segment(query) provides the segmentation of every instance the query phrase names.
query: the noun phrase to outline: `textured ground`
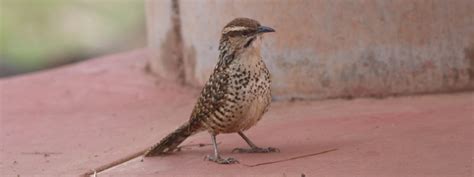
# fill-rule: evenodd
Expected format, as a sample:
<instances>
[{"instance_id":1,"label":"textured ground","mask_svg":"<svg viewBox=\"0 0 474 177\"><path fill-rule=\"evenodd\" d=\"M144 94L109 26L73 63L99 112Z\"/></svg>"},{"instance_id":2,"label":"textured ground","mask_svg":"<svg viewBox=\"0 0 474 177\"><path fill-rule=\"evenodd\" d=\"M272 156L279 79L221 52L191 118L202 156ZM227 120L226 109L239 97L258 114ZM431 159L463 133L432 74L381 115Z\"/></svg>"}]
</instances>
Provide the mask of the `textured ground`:
<instances>
[{"instance_id":1,"label":"textured ground","mask_svg":"<svg viewBox=\"0 0 474 177\"><path fill-rule=\"evenodd\" d=\"M224 166L203 161L203 157L213 151L210 146L199 147L191 145L210 142L210 137L204 132L185 141L184 145L189 145L180 152L169 156L143 159L137 158L102 172L97 176L302 176L359 176L368 177L393 176L460 177L473 176L473 141L474 93L469 93L402 97L396 98L282 102L276 102L258 125L246 133L257 145L278 147L282 152L270 154L231 154L232 148L246 145L236 134L217 136L223 156L232 156L240 160L241 164ZM97 59L49 71L0 80L0 120L0 166L1 176L78 176L105 165L113 163L142 150L160 139L187 119L199 90L180 87L171 83L147 75L143 70L147 54L143 49L131 52ZM328 150L332 151L316 155L310 155Z\"/></svg>"}]
</instances>

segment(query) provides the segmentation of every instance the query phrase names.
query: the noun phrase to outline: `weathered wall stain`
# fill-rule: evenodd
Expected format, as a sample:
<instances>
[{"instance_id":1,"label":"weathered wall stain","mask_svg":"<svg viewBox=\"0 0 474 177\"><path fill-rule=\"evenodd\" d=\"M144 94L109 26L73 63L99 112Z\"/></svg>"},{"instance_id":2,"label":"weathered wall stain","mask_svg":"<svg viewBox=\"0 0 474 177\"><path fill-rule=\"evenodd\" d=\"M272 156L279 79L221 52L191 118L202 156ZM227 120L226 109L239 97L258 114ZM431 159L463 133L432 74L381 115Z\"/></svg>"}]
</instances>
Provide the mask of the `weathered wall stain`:
<instances>
[{"instance_id":1,"label":"weathered wall stain","mask_svg":"<svg viewBox=\"0 0 474 177\"><path fill-rule=\"evenodd\" d=\"M185 82L191 86L195 86L199 85L199 83L196 79L196 51L194 47L192 45L191 47L187 47L183 52L184 52L184 74Z\"/></svg>"},{"instance_id":2,"label":"weathered wall stain","mask_svg":"<svg viewBox=\"0 0 474 177\"><path fill-rule=\"evenodd\" d=\"M178 0L172 0L166 4L170 10L165 16L169 18L170 24L159 24L155 26L164 25L164 26L169 25L168 29L164 28L161 30L166 30L166 32L160 34L165 36L156 42L153 33L149 35L149 40L152 40L150 48L152 48L151 53L151 59L148 67L152 72L157 74L162 77L170 80L174 80L181 83L185 83L185 74L183 54L183 45L181 32L180 11ZM150 27L151 26L151 30L155 30L153 24L155 23L153 19L148 21ZM158 11L158 8L154 10L151 6L148 10L150 14L155 14L152 12ZM147 2L155 6L160 3L152 1Z\"/></svg>"},{"instance_id":3,"label":"weathered wall stain","mask_svg":"<svg viewBox=\"0 0 474 177\"><path fill-rule=\"evenodd\" d=\"M474 41L473 43L469 48L465 48L464 51L465 59L466 59L469 66L467 70L469 77L470 82L474 85Z\"/></svg>"}]
</instances>

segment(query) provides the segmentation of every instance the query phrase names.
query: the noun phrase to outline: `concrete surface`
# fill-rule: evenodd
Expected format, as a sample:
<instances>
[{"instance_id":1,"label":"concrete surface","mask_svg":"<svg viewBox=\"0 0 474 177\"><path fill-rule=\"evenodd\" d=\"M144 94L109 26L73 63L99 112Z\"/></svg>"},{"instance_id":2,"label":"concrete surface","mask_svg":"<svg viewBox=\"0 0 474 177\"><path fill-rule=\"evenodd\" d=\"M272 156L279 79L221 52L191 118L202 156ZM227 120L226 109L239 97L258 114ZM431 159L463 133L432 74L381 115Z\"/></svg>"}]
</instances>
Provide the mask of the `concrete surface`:
<instances>
[{"instance_id":1,"label":"concrete surface","mask_svg":"<svg viewBox=\"0 0 474 177\"><path fill-rule=\"evenodd\" d=\"M275 102L259 124L246 133L259 146L272 146L280 148L281 153L265 154L230 154L233 147L244 147L245 143L236 135L219 135L218 139L223 155L238 158L242 164L223 166L204 161L203 157L213 149L209 146L199 147L191 145L210 142L209 136L204 132L185 141L183 151L165 157L147 158L142 162L138 158L99 173L98 177L105 176L302 176L345 176L378 177L389 176L464 177L473 175L473 92L453 94L402 97L396 98L283 102ZM0 176L77 176L116 162L148 147L187 120L199 90L180 87L172 83L149 76L144 70L149 53L145 49L131 52L104 57L48 71L0 80ZM331 152L264 165L248 167L256 164L287 159L325 151L337 148Z\"/></svg>"},{"instance_id":2,"label":"concrete surface","mask_svg":"<svg viewBox=\"0 0 474 177\"><path fill-rule=\"evenodd\" d=\"M211 146L190 148L166 157L146 158L142 163L139 158L99 174L99 176L258 176L308 176L353 177L398 177L403 176L426 177L465 177L473 175L472 135L473 106L472 93L465 94L394 98L381 100L361 99L350 101L338 100L319 102L276 102L262 122L247 133L258 145L279 147L282 152L270 154L231 154L232 148L247 146L237 135L228 135L218 136L218 140L221 144L221 151L224 156L231 156L240 160L241 164L224 166L203 161L203 157L212 152ZM325 151L334 149L338 150L318 155L266 165L250 166L292 158ZM204 133L188 140L185 144L208 143L210 138Z\"/></svg>"},{"instance_id":3,"label":"concrete surface","mask_svg":"<svg viewBox=\"0 0 474 177\"><path fill-rule=\"evenodd\" d=\"M292 98L315 99L342 97L380 96L404 94L438 92L474 89L474 5L474 1L470 0L447 1L443 0L377 0L317 0L280 1L268 0L256 1L246 0L240 1L194 0L172 0L179 2L180 29L182 37L182 63L184 67L184 80L193 85L203 85L215 66L218 54L218 43L222 27L231 20L237 17L250 17L276 29L277 33L266 35L264 45L263 56L273 75L275 97L283 99ZM167 16L148 14L150 26L159 26ZM150 0L147 6L162 8L168 1ZM166 34L160 28L150 29L149 35ZM152 64L156 60L175 60L171 57L153 57ZM156 38L151 38L150 44L157 43ZM166 47L169 41L158 41ZM154 48L161 51L164 49Z\"/></svg>"},{"instance_id":4,"label":"concrete surface","mask_svg":"<svg viewBox=\"0 0 474 177\"><path fill-rule=\"evenodd\" d=\"M0 118L0 141L1 145L0 176L15 176L19 175L23 177L34 176L76 176L117 160L146 148L157 140L155 139L168 131L159 126L168 126L172 128L181 122L173 116L187 117L191 108L187 106L193 102L195 90L188 90L163 81L159 81L144 72L145 65L148 55L143 49L133 52L105 57L53 70L0 80ZM169 120L160 124L158 117Z\"/></svg>"}]
</instances>

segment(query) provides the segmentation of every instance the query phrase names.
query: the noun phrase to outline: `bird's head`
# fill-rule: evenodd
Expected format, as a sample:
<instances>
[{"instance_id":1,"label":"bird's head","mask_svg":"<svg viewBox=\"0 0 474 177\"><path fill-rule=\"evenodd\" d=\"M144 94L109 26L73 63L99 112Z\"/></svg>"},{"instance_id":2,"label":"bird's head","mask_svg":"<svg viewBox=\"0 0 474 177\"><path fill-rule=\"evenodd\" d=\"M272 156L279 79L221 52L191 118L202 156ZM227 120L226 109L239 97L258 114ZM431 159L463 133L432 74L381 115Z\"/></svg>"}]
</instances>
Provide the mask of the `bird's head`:
<instances>
[{"instance_id":1,"label":"bird's head","mask_svg":"<svg viewBox=\"0 0 474 177\"><path fill-rule=\"evenodd\" d=\"M275 30L269 27L263 26L257 21L249 18L236 18L230 22L223 28L220 42L222 43L227 42L231 45L238 48L246 48L255 44L252 43L259 41L263 33L275 32Z\"/></svg>"}]
</instances>

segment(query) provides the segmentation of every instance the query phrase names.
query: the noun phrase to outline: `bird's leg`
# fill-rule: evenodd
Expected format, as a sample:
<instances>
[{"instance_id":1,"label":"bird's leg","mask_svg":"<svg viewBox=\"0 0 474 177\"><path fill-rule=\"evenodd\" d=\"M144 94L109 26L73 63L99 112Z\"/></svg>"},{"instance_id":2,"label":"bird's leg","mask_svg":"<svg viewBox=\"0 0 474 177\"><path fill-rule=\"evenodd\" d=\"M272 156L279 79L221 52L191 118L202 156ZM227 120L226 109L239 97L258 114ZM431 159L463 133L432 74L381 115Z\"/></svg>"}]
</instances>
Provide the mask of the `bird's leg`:
<instances>
[{"instance_id":1,"label":"bird's leg","mask_svg":"<svg viewBox=\"0 0 474 177\"><path fill-rule=\"evenodd\" d=\"M247 137L242 133L244 132L239 131L238 133L247 143L250 147L249 149L243 148L236 148L231 152L246 153L264 153L275 152L279 152L279 149L277 148L269 147L265 148L261 148L257 146Z\"/></svg>"},{"instance_id":2,"label":"bird's leg","mask_svg":"<svg viewBox=\"0 0 474 177\"><path fill-rule=\"evenodd\" d=\"M211 135L212 142L214 149L214 156L209 155L207 156L206 157L207 160L215 162L219 164L232 164L237 163L239 162L235 159L230 157L226 158L224 158L220 157L219 152L218 154L218 149L216 139L216 135L212 134Z\"/></svg>"}]
</instances>

